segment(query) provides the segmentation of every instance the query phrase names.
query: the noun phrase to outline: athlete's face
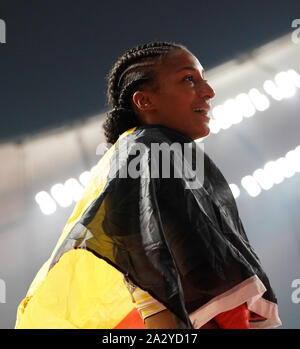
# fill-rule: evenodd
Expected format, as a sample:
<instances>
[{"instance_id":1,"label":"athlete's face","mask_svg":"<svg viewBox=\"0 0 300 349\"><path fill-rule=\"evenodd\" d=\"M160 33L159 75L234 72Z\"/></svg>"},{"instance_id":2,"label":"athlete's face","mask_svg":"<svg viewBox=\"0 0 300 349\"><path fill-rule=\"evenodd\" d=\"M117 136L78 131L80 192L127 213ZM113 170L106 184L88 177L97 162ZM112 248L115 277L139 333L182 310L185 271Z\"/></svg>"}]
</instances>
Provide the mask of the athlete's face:
<instances>
[{"instance_id":1,"label":"athlete's face","mask_svg":"<svg viewBox=\"0 0 300 349\"><path fill-rule=\"evenodd\" d=\"M156 80L158 87L157 91L147 92L135 92L133 99L138 108L142 123L149 124L160 124L178 131L188 136L193 139L204 137L208 135L210 131L209 126L209 118L208 113L210 109L210 101L215 95L213 90L204 78L204 72L203 68L196 57L186 50L176 50L169 54L158 67L156 75Z\"/></svg>"}]
</instances>

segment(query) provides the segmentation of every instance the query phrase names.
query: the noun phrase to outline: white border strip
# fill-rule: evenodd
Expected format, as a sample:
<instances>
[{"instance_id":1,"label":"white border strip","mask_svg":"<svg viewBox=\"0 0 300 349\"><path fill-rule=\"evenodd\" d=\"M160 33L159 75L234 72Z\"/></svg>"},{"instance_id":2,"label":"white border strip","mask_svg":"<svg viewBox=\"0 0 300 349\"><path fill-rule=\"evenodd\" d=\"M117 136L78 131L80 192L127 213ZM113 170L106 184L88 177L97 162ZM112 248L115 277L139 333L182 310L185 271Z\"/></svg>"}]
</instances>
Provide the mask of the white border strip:
<instances>
[{"instance_id":1,"label":"white border strip","mask_svg":"<svg viewBox=\"0 0 300 349\"><path fill-rule=\"evenodd\" d=\"M250 329L260 329L273 328L282 325L281 321L278 315L278 306L274 303L266 300L261 296L265 293L266 289L264 285L258 277L255 275L245 280L229 290L216 297L189 315L191 321L195 329L199 328L220 313L227 311L247 302L248 309L267 319L263 321L256 321L254 322L250 321Z\"/></svg>"}]
</instances>

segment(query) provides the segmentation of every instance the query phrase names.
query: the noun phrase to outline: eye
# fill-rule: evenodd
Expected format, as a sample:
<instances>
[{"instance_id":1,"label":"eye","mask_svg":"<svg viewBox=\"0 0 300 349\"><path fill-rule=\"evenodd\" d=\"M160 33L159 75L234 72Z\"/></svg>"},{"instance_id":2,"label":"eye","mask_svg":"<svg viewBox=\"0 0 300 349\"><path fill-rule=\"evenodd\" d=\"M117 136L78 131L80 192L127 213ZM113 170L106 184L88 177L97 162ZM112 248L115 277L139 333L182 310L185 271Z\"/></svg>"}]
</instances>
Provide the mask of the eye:
<instances>
[{"instance_id":1,"label":"eye","mask_svg":"<svg viewBox=\"0 0 300 349\"><path fill-rule=\"evenodd\" d=\"M186 81L195 82L194 77L194 76L190 74L184 77L184 81Z\"/></svg>"},{"instance_id":2,"label":"eye","mask_svg":"<svg viewBox=\"0 0 300 349\"><path fill-rule=\"evenodd\" d=\"M194 82L195 84L195 79L193 75L189 74L190 75L185 76L183 80L186 81ZM203 82L207 83L209 81L207 80L202 79Z\"/></svg>"}]
</instances>

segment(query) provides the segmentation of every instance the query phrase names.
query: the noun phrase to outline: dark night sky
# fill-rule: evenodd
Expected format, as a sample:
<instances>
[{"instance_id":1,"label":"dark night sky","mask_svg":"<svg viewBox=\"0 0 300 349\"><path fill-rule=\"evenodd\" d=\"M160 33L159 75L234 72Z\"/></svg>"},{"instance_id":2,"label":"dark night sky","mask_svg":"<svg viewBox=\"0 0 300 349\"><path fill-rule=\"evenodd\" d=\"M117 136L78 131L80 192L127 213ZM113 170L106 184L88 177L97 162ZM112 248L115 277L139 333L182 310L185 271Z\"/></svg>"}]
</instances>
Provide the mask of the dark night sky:
<instances>
[{"instance_id":1,"label":"dark night sky","mask_svg":"<svg viewBox=\"0 0 300 349\"><path fill-rule=\"evenodd\" d=\"M265 0L238 1L164 0L133 0L127 1L105 0L78 0L8 1L0 0L0 19L6 20L7 44L0 44L0 114L1 120L0 141L32 133L85 118L106 109L106 82L105 77L115 60L126 50L139 44L157 40L173 41L184 44L195 54L206 69L210 68L289 32L293 31L291 24L293 19L300 18L300 0L277 1Z\"/></svg>"}]
</instances>

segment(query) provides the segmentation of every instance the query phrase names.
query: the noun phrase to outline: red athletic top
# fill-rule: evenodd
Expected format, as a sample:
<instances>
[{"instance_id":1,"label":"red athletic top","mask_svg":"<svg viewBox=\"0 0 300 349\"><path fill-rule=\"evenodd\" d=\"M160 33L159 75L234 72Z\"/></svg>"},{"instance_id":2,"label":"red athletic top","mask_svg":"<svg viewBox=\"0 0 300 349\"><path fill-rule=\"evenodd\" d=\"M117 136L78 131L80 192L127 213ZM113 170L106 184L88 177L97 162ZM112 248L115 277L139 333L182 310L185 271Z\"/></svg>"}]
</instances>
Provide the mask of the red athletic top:
<instances>
[{"instance_id":1,"label":"red athletic top","mask_svg":"<svg viewBox=\"0 0 300 349\"><path fill-rule=\"evenodd\" d=\"M259 319L263 319L263 317L249 311L249 310L246 303L244 303L237 307L228 311L224 312L221 313L214 317L214 318L218 325L221 329L248 329L250 328L249 321L251 319L255 320Z\"/></svg>"}]
</instances>

